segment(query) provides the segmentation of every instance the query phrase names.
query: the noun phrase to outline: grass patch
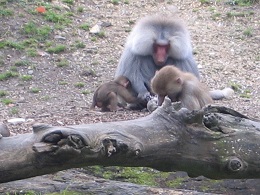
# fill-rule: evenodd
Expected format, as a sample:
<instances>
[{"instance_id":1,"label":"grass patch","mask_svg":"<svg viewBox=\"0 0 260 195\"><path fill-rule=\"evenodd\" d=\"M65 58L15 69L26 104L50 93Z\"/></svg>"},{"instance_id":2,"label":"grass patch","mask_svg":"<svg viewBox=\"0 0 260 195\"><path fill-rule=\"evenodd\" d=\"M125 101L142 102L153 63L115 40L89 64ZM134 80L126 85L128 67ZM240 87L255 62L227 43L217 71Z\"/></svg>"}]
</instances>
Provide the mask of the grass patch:
<instances>
[{"instance_id":1,"label":"grass patch","mask_svg":"<svg viewBox=\"0 0 260 195\"><path fill-rule=\"evenodd\" d=\"M240 94L240 97L245 98L251 98L251 91L248 89L247 89L243 91L244 92Z\"/></svg>"},{"instance_id":2,"label":"grass patch","mask_svg":"<svg viewBox=\"0 0 260 195\"><path fill-rule=\"evenodd\" d=\"M87 193L82 193L74 191L71 191L66 190L59 192L51 193L45 194L48 195L84 195ZM93 193L88 193L89 195Z\"/></svg>"},{"instance_id":3,"label":"grass patch","mask_svg":"<svg viewBox=\"0 0 260 195\"><path fill-rule=\"evenodd\" d=\"M217 12L213 14L212 15L212 19L215 20L216 20L221 17L221 13Z\"/></svg>"},{"instance_id":4,"label":"grass patch","mask_svg":"<svg viewBox=\"0 0 260 195\"><path fill-rule=\"evenodd\" d=\"M2 99L1 102L5 105L13 104L13 100L6 98Z\"/></svg>"},{"instance_id":5,"label":"grass patch","mask_svg":"<svg viewBox=\"0 0 260 195\"><path fill-rule=\"evenodd\" d=\"M90 25L86 23L82 24L78 27L81 29L88 31L90 29Z\"/></svg>"},{"instance_id":6,"label":"grass patch","mask_svg":"<svg viewBox=\"0 0 260 195\"><path fill-rule=\"evenodd\" d=\"M74 4L74 0L64 0L61 2L67 3L65 4L73 5Z\"/></svg>"},{"instance_id":7,"label":"grass patch","mask_svg":"<svg viewBox=\"0 0 260 195\"><path fill-rule=\"evenodd\" d=\"M81 92L82 94L87 95L91 93L91 91L87 90L85 90Z\"/></svg>"},{"instance_id":8,"label":"grass patch","mask_svg":"<svg viewBox=\"0 0 260 195\"><path fill-rule=\"evenodd\" d=\"M228 18L237 17L245 17L250 15L254 15L254 12L252 11L248 12L228 12L227 15Z\"/></svg>"},{"instance_id":9,"label":"grass patch","mask_svg":"<svg viewBox=\"0 0 260 195\"><path fill-rule=\"evenodd\" d=\"M87 46L82 42L77 40L75 43L75 47L78 48L85 48Z\"/></svg>"},{"instance_id":10,"label":"grass patch","mask_svg":"<svg viewBox=\"0 0 260 195\"><path fill-rule=\"evenodd\" d=\"M32 38L28 38L30 39L25 39L22 43L23 46L26 47L32 47L36 48L37 47L39 43L36 39Z\"/></svg>"},{"instance_id":11,"label":"grass patch","mask_svg":"<svg viewBox=\"0 0 260 195\"><path fill-rule=\"evenodd\" d=\"M105 32L104 31L100 31L97 35L98 37L103 38L105 37Z\"/></svg>"},{"instance_id":12,"label":"grass patch","mask_svg":"<svg viewBox=\"0 0 260 195\"><path fill-rule=\"evenodd\" d=\"M44 26L40 27L39 28L37 24L31 21L29 22L28 23L23 25L22 30L23 34L25 34L29 37L34 37L36 39L41 41L44 40L49 37L49 36L51 32L51 28L48 26Z\"/></svg>"},{"instance_id":13,"label":"grass patch","mask_svg":"<svg viewBox=\"0 0 260 195\"><path fill-rule=\"evenodd\" d=\"M95 37L91 37L91 41L96 42L97 40L97 38Z\"/></svg>"},{"instance_id":14,"label":"grass patch","mask_svg":"<svg viewBox=\"0 0 260 195\"><path fill-rule=\"evenodd\" d=\"M3 97L8 95L8 93L6 91L2 90L0 90L0 97Z\"/></svg>"},{"instance_id":15,"label":"grass patch","mask_svg":"<svg viewBox=\"0 0 260 195\"><path fill-rule=\"evenodd\" d=\"M68 85L68 82L64 81L59 81L58 84L61 85Z\"/></svg>"},{"instance_id":16,"label":"grass patch","mask_svg":"<svg viewBox=\"0 0 260 195\"><path fill-rule=\"evenodd\" d=\"M84 83L80 82L76 83L73 85L78 88L82 88L86 85Z\"/></svg>"},{"instance_id":17,"label":"grass patch","mask_svg":"<svg viewBox=\"0 0 260 195\"><path fill-rule=\"evenodd\" d=\"M176 178L176 179L169 181L166 182L166 186L172 188L176 188L181 186L184 180L186 180L186 178Z\"/></svg>"},{"instance_id":18,"label":"grass patch","mask_svg":"<svg viewBox=\"0 0 260 195\"><path fill-rule=\"evenodd\" d=\"M118 0L111 0L111 3L115 5L118 5L120 1Z\"/></svg>"},{"instance_id":19,"label":"grass patch","mask_svg":"<svg viewBox=\"0 0 260 195\"><path fill-rule=\"evenodd\" d=\"M7 71L5 72L0 74L0 81L2 81L6 80L10 78L17 77L18 75L18 73L11 71Z\"/></svg>"},{"instance_id":20,"label":"grass patch","mask_svg":"<svg viewBox=\"0 0 260 195\"><path fill-rule=\"evenodd\" d=\"M61 59L57 64L58 67L65 67L69 65L69 61L65 59Z\"/></svg>"},{"instance_id":21,"label":"grass patch","mask_svg":"<svg viewBox=\"0 0 260 195\"><path fill-rule=\"evenodd\" d=\"M10 112L11 115L15 115L19 113L19 112L18 108L14 107L12 107L9 112Z\"/></svg>"},{"instance_id":22,"label":"grass patch","mask_svg":"<svg viewBox=\"0 0 260 195\"><path fill-rule=\"evenodd\" d=\"M13 64L18 67L23 66L29 66L30 64L31 63L27 60L21 60L17 61Z\"/></svg>"},{"instance_id":23,"label":"grass patch","mask_svg":"<svg viewBox=\"0 0 260 195\"><path fill-rule=\"evenodd\" d=\"M60 23L58 24L66 25L70 23L71 23L71 21L67 16L68 13L64 14L60 14L56 13L53 11L49 10L49 11L45 13L45 20L55 23Z\"/></svg>"},{"instance_id":24,"label":"grass patch","mask_svg":"<svg viewBox=\"0 0 260 195\"><path fill-rule=\"evenodd\" d=\"M82 13L84 11L84 7L78 7L77 10L77 12Z\"/></svg>"},{"instance_id":25,"label":"grass patch","mask_svg":"<svg viewBox=\"0 0 260 195\"><path fill-rule=\"evenodd\" d=\"M16 66L12 66L8 69L13 72L17 72L18 71Z\"/></svg>"},{"instance_id":26,"label":"grass patch","mask_svg":"<svg viewBox=\"0 0 260 195\"><path fill-rule=\"evenodd\" d=\"M8 40L4 41L0 41L0 49L3 48L8 47L13 48L18 50L22 50L24 49L24 45L22 43L18 42L10 41L11 40Z\"/></svg>"},{"instance_id":27,"label":"grass patch","mask_svg":"<svg viewBox=\"0 0 260 195\"><path fill-rule=\"evenodd\" d=\"M28 56L33 57L37 56L38 54L36 49L34 48L29 48L25 50L27 51L26 52Z\"/></svg>"},{"instance_id":28,"label":"grass patch","mask_svg":"<svg viewBox=\"0 0 260 195\"><path fill-rule=\"evenodd\" d=\"M210 4L212 2L209 0L200 0L198 1L202 4Z\"/></svg>"},{"instance_id":29,"label":"grass patch","mask_svg":"<svg viewBox=\"0 0 260 195\"><path fill-rule=\"evenodd\" d=\"M120 181L130 182L143 185L156 186L158 186L156 179L161 177L165 178L165 174L162 175L161 172L154 170L150 168L138 167L118 167L116 166L110 167L92 166L84 168L92 175L94 175L98 177L102 177L106 179L110 179Z\"/></svg>"},{"instance_id":30,"label":"grass patch","mask_svg":"<svg viewBox=\"0 0 260 195\"><path fill-rule=\"evenodd\" d=\"M47 52L51 53L55 53L55 54L63 52L66 50L66 46L61 44L58 45L54 47L51 47L47 49Z\"/></svg>"},{"instance_id":31,"label":"grass patch","mask_svg":"<svg viewBox=\"0 0 260 195\"><path fill-rule=\"evenodd\" d=\"M232 82L233 83L230 83L231 88L236 92L240 91L242 88L242 86L236 83Z\"/></svg>"},{"instance_id":32,"label":"grass patch","mask_svg":"<svg viewBox=\"0 0 260 195\"><path fill-rule=\"evenodd\" d=\"M232 4L242 6L249 6L256 3L259 3L259 0L233 0L232 3Z\"/></svg>"},{"instance_id":33,"label":"grass patch","mask_svg":"<svg viewBox=\"0 0 260 195\"><path fill-rule=\"evenodd\" d=\"M30 91L32 93L39 93L40 91L40 89L38 88L31 88Z\"/></svg>"},{"instance_id":34,"label":"grass patch","mask_svg":"<svg viewBox=\"0 0 260 195\"><path fill-rule=\"evenodd\" d=\"M248 37L252 37L253 33L252 32L252 28L247 28L247 29L243 31L243 35L247 36Z\"/></svg>"},{"instance_id":35,"label":"grass patch","mask_svg":"<svg viewBox=\"0 0 260 195\"><path fill-rule=\"evenodd\" d=\"M11 16L13 15L13 11L12 10L0 8L0 16L4 17Z\"/></svg>"},{"instance_id":36,"label":"grass patch","mask_svg":"<svg viewBox=\"0 0 260 195\"><path fill-rule=\"evenodd\" d=\"M29 81L33 79L33 76L29 75L23 75L19 78L21 78L21 80L25 81Z\"/></svg>"}]
</instances>

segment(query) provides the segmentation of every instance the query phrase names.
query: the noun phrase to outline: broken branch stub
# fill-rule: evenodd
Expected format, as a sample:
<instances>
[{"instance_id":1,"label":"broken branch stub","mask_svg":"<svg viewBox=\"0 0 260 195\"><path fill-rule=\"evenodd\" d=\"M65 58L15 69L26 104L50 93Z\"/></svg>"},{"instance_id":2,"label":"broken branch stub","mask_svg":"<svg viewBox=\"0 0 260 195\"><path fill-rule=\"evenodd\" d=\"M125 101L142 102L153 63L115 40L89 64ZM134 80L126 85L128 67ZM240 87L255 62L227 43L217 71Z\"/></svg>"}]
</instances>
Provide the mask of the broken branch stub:
<instances>
[{"instance_id":1,"label":"broken branch stub","mask_svg":"<svg viewBox=\"0 0 260 195\"><path fill-rule=\"evenodd\" d=\"M133 120L61 127L54 127L46 125L35 125L32 133L25 134L12 137L4 137L0 139L0 182L4 182L41 175L75 167L81 167L94 165L113 166L140 166L151 167L163 171L185 171L191 176L196 176L203 175L207 177L216 179L231 178L260 178L260 149L259 145L260 141L260 125L259 121L249 118L231 109L215 106L208 106L201 110L191 112L183 108L177 111L178 104L172 104L166 101L164 104L151 114L145 117Z\"/></svg>"}]
</instances>

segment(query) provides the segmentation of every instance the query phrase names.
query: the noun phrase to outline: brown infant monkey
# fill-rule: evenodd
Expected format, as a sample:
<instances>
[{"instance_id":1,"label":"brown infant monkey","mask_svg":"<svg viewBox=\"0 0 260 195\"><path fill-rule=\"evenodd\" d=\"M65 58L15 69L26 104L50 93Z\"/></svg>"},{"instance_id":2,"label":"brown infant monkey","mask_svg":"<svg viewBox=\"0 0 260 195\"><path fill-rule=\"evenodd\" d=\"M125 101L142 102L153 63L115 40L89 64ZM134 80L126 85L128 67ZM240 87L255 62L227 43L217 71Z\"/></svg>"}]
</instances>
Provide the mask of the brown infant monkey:
<instances>
[{"instance_id":1,"label":"brown infant monkey","mask_svg":"<svg viewBox=\"0 0 260 195\"><path fill-rule=\"evenodd\" d=\"M91 106L90 109L94 109L96 105L98 107L103 111L117 111L117 107L118 105L122 107L124 107L124 105L123 105L125 102L130 103L138 103L139 99L139 98L135 97L131 92L132 89L131 84L128 78L124 76L118 76L115 80L105 83L98 87L95 92L93 97L93 101Z\"/></svg>"},{"instance_id":2,"label":"brown infant monkey","mask_svg":"<svg viewBox=\"0 0 260 195\"><path fill-rule=\"evenodd\" d=\"M185 107L190 110L200 109L204 106L208 104L213 103L213 101L209 93L209 91L198 79L194 74L182 71L176 67L169 65L171 66L166 66L157 71L155 75L151 81L151 87L154 93L158 94L158 103L159 107L163 102L166 95L173 101L171 102L180 101L183 107Z\"/></svg>"}]
</instances>

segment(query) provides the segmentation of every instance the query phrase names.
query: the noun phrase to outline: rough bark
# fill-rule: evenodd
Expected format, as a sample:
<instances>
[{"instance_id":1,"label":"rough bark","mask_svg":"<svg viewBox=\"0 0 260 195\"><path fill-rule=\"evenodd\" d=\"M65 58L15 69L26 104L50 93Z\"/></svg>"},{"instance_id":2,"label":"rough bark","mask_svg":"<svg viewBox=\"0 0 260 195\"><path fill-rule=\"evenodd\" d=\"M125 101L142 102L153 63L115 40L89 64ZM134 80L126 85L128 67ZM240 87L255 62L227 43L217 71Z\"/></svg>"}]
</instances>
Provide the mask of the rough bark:
<instances>
[{"instance_id":1,"label":"rough bark","mask_svg":"<svg viewBox=\"0 0 260 195\"><path fill-rule=\"evenodd\" d=\"M185 171L192 177L203 175L209 178L217 179L232 178L260 178L260 122L254 119L250 119L235 111L224 107L210 106L198 111L191 112L186 109L175 110L179 105L172 106L170 102L165 102L163 106L159 108L151 114L145 117L134 120L62 127L45 125L35 125L33 128L33 133L24 134L11 137L4 137L0 139L0 182L6 182L41 175L75 167L80 167L94 165L101 165L108 166L112 165L123 166L142 166L151 167L163 171L174 171L178 170Z\"/></svg>"}]
</instances>

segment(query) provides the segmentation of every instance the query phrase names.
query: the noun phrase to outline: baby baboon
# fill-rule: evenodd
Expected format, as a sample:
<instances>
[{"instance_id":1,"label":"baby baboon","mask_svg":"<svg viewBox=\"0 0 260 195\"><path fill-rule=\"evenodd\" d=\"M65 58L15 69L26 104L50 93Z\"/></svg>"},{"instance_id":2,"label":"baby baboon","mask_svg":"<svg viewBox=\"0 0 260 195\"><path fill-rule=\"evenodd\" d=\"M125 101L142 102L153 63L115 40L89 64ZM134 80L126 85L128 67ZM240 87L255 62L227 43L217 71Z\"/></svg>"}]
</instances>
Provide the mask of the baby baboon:
<instances>
[{"instance_id":1,"label":"baby baboon","mask_svg":"<svg viewBox=\"0 0 260 195\"><path fill-rule=\"evenodd\" d=\"M139 99L139 98L135 97L131 92L132 88L131 89L131 84L128 78L124 76L119 76L114 80L103 84L97 88L95 92L93 97L93 101L91 106L90 109L94 109L96 105L98 107L103 111L117 111L117 106L119 106L124 107L122 103L138 103Z\"/></svg>"},{"instance_id":2,"label":"baby baboon","mask_svg":"<svg viewBox=\"0 0 260 195\"><path fill-rule=\"evenodd\" d=\"M158 94L158 103L159 107L163 102L166 95L173 101L171 102L180 101L183 107L185 107L190 110L200 109L204 106L208 104L213 103L213 101L209 93L209 91L198 79L194 74L182 71L176 67L169 65L171 66L166 66L157 71L155 75L151 81L151 86L154 93Z\"/></svg>"}]
</instances>

